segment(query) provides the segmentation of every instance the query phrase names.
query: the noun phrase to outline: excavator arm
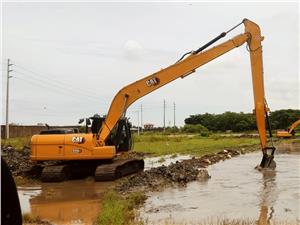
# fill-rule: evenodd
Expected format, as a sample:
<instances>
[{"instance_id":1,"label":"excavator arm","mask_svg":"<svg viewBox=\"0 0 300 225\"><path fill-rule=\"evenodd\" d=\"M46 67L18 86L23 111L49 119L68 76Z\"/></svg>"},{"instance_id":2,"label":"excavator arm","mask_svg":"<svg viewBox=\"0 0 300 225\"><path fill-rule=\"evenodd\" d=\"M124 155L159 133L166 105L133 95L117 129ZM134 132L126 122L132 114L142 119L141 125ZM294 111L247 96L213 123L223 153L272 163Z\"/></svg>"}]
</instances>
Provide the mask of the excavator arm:
<instances>
[{"instance_id":1,"label":"excavator arm","mask_svg":"<svg viewBox=\"0 0 300 225\"><path fill-rule=\"evenodd\" d=\"M289 127L288 131L291 135L292 133L299 124L300 126L300 119L296 121L290 126L290 129Z\"/></svg>"},{"instance_id":2,"label":"excavator arm","mask_svg":"<svg viewBox=\"0 0 300 225\"><path fill-rule=\"evenodd\" d=\"M106 140L119 120L126 112L129 106L142 97L169 83L178 78L183 78L193 73L198 68L226 53L242 45L247 42L250 54L254 99L256 121L261 143L261 145L264 156L261 166L263 167L271 162L274 152L273 147L267 147L266 124L267 109L265 101L263 74L262 47L261 42L263 39L258 25L248 19L244 19L243 22L245 29L244 33L236 36L231 39L204 51L203 50L218 40L226 36L226 34L235 28L235 27L226 32L221 33L220 35L202 47L195 51L190 52L189 56L184 58L172 65L126 86L117 93L112 102L105 120L99 132L95 137L98 146L104 146ZM270 157L267 153L267 149L272 149L272 153Z\"/></svg>"}]
</instances>

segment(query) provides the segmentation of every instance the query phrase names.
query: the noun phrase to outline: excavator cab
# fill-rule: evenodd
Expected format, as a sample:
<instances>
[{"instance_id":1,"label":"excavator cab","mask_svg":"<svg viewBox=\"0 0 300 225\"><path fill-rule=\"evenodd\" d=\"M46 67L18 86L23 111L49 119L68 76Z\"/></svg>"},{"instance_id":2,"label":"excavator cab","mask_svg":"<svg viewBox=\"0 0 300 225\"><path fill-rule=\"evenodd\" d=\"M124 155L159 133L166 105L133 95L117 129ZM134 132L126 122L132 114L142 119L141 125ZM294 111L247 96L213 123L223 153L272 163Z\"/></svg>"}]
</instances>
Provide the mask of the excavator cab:
<instances>
[{"instance_id":1,"label":"excavator cab","mask_svg":"<svg viewBox=\"0 0 300 225\"><path fill-rule=\"evenodd\" d=\"M118 122L111 132L111 133L107 140L106 139L106 144L111 146L115 146L116 150L116 152L122 152L131 150L132 145L131 124L128 119L128 118L124 117L120 118ZM105 120L105 116L101 117L97 114L93 115L95 116L88 118L92 120L91 125L91 129L92 133L96 135L100 130Z\"/></svg>"},{"instance_id":2,"label":"excavator cab","mask_svg":"<svg viewBox=\"0 0 300 225\"><path fill-rule=\"evenodd\" d=\"M111 133L111 134L108 139L107 142L108 145L114 145L116 148L116 152L121 152L128 151L132 149L132 143L133 145L132 139L131 128L131 124L128 120L127 118L121 118Z\"/></svg>"}]
</instances>

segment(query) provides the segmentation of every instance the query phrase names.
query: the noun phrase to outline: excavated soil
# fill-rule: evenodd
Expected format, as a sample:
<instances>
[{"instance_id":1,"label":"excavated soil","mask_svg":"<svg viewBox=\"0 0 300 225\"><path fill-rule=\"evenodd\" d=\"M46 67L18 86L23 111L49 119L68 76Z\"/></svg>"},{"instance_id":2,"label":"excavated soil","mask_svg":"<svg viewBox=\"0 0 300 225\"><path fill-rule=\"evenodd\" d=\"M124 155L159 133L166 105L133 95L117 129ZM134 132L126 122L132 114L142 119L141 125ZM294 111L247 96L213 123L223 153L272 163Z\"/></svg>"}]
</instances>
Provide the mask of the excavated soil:
<instances>
[{"instance_id":1,"label":"excavated soil","mask_svg":"<svg viewBox=\"0 0 300 225\"><path fill-rule=\"evenodd\" d=\"M117 191L121 192L142 191L155 191L159 190L164 187L176 184L183 185L183 186L192 181L197 180L209 179L210 177L206 169L205 168L210 165L214 164L222 160L222 161L237 156L241 154L241 152L237 150L224 150L214 154L210 154L197 158L194 157L190 159L184 160L180 162L171 163L169 166L164 166L164 165L147 170L124 178L120 180L116 187Z\"/></svg>"},{"instance_id":2,"label":"excavated soil","mask_svg":"<svg viewBox=\"0 0 300 225\"><path fill-rule=\"evenodd\" d=\"M52 165L58 163L58 161L51 162L47 162L42 165L34 162L30 160L30 148L26 147L26 146L21 150L17 150L10 146L1 146L1 154L3 158L6 162L11 172L14 177L19 177L33 179L39 179L42 171L43 167L47 165Z\"/></svg>"},{"instance_id":3,"label":"excavated soil","mask_svg":"<svg viewBox=\"0 0 300 225\"><path fill-rule=\"evenodd\" d=\"M30 161L30 149L26 147L25 147L21 150L15 150L13 147L9 146L2 146L1 149L1 154L8 166L13 175L14 176L31 177L33 178L39 175L40 169L35 167L37 166L34 163Z\"/></svg>"}]
</instances>

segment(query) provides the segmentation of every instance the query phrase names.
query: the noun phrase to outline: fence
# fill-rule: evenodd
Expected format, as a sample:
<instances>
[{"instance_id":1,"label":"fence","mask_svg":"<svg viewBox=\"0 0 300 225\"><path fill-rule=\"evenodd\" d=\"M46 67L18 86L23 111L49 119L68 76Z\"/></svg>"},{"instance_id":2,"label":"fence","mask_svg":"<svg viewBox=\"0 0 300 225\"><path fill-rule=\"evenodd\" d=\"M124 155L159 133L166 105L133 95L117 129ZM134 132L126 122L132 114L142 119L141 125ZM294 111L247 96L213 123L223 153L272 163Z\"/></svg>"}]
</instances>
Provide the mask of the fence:
<instances>
[{"instance_id":1,"label":"fence","mask_svg":"<svg viewBox=\"0 0 300 225\"><path fill-rule=\"evenodd\" d=\"M9 136L10 138L19 137L31 136L35 134L39 134L42 130L47 130L47 127L43 126L33 125L10 125L9 128ZM51 129L74 128L80 128L80 126L51 126ZM6 137L6 129L5 125L1 125L1 139L5 139Z\"/></svg>"}]
</instances>

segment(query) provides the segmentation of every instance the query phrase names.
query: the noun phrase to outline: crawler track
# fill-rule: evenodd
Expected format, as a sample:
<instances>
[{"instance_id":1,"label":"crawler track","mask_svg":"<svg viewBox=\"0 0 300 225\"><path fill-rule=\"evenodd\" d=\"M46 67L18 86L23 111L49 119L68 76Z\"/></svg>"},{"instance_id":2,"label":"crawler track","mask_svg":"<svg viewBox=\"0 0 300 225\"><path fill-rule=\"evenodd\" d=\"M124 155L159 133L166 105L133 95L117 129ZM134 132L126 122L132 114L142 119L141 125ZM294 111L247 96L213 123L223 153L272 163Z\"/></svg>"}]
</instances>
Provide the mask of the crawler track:
<instances>
[{"instance_id":1,"label":"crawler track","mask_svg":"<svg viewBox=\"0 0 300 225\"><path fill-rule=\"evenodd\" d=\"M104 164L97 167L95 173L95 181L111 181L130 174L136 173L143 170L144 168L144 161L141 159L129 159L125 160L117 160L110 164Z\"/></svg>"},{"instance_id":2,"label":"crawler track","mask_svg":"<svg viewBox=\"0 0 300 225\"><path fill-rule=\"evenodd\" d=\"M62 182L60 181L68 180L71 176L71 167L68 165L57 165L53 166L48 166L44 168L42 172L41 177L42 182Z\"/></svg>"},{"instance_id":3,"label":"crawler track","mask_svg":"<svg viewBox=\"0 0 300 225\"><path fill-rule=\"evenodd\" d=\"M70 164L56 165L48 166L43 169L41 176L41 182L60 182L71 179L78 178L83 178L87 176L91 176L94 175L96 181L111 181L130 174L136 173L144 169L144 163L143 159L118 159L111 162L102 162L104 161L98 162L97 161L91 162L83 161ZM80 176L77 175L80 174Z\"/></svg>"}]
</instances>

